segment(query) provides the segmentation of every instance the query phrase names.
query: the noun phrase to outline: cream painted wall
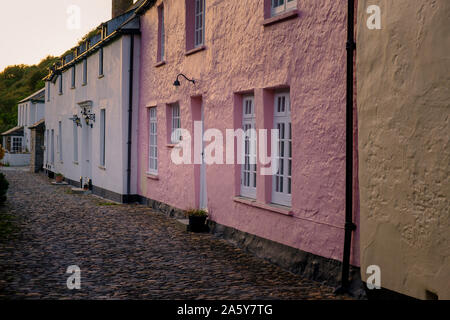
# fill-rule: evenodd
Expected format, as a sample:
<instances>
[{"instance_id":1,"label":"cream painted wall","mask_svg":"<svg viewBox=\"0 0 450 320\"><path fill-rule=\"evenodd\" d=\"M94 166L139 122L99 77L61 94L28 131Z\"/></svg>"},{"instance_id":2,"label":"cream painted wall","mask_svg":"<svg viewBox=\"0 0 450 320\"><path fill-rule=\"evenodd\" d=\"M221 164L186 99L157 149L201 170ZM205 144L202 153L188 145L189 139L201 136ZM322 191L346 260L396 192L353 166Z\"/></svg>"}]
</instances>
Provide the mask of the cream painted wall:
<instances>
[{"instance_id":1,"label":"cream painted wall","mask_svg":"<svg viewBox=\"0 0 450 320\"><path fill-rule=\"evenodd\" d=\"M382 11L382 30L369 30L366 26L368 15L365 9L375 1L359 0L357 40L358 109L359 125L359 175L361 208L361 264L363 278L368 279L364 272L369 265L381 266L381 287L421 299L430 298L429 291L442 299L450 299L450 208L450 151L449 147L450 119L450 41L449 32L450 0L427 1L417 0L376 0Z\"/></svg>"}]
</instances>

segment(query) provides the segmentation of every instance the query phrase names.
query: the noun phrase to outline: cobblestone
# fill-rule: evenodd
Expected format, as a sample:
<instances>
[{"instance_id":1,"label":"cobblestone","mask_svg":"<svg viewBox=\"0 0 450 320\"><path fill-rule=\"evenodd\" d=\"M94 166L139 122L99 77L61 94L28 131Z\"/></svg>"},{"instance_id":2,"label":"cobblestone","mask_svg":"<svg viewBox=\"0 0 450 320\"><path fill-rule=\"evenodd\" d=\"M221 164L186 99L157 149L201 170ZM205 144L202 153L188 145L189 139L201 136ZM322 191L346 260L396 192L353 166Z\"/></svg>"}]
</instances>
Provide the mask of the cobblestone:
<instances>
[{"instance_id":1,"label":"cobblestone","mask_svg":"<svg viewBox=\"0 0 450 320\"><path fill-rule=\"evenodd\" d=\"M0 299L249 299L336 299L331 288L287 272L254 256L211 234L192 234L181 229L176 221L141 205L112 205L107 201L91 195L73 195L68 186L53 186L47 177L18 170L4 170L10 185L7 204L0 209L2 213L14 218L18 228L12 238L0 239ZM81 290L69 290L66 285L67 277L66 268L77 264L81 269Z\"/></svg>"}]
</instances>

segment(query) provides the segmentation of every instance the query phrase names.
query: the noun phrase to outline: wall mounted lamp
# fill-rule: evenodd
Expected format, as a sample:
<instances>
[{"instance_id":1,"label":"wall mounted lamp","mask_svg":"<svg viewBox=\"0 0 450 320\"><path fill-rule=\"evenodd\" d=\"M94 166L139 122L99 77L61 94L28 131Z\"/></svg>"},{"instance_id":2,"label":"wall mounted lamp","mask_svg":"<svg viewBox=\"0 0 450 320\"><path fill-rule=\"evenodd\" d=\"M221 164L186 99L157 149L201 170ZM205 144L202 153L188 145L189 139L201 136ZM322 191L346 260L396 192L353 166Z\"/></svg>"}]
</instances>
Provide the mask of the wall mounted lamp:
<instances>
[{"instance_id":1,"label":"wall mounted lamp","mask_svg":"<svg viewBox=\"0 0 450 320\"><path fill-rule=\"evenodd\" d=\"M91 108L83 108L81 115L82 113L82 115L85 119L86 124L92 128L93 128L93 124L95 121L95 114L92 113L90 109Z\"/></svg>"},{"instance_id":2,"label":"wall mounted lamp","mask_svg":"<svg viewBox=\"0 0 450 320\"><path fill-rule=\"evenodd\" d=\"M180 75L181 76L184 77L187 81L192 82L195 86L195 80L187 78L184 74L180 73L177 77L176 80L173 85L176 87L182 86L181 85L181 84L179 80Z\"/></svg>"},{"instance_id":3,"label":"wall mounted lamp","mask_svg":"<svg viewBox=\"0 0 450 320\"><path fill-rule=\"evenodd\" d=\"M76 127L82 127L81 119L77 116L79 115L75 115L71 118L68 119L71 120L78 126Z\"/></svg>"}]
</instances>

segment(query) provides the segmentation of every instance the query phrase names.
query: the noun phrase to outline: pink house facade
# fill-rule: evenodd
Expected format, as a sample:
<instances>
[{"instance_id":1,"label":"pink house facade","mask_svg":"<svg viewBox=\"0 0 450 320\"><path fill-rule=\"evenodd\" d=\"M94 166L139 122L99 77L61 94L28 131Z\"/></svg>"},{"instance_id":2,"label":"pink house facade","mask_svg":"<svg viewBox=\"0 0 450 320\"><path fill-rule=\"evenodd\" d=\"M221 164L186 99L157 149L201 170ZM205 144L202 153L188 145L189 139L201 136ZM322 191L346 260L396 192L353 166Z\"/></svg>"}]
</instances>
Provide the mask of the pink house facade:
<instances>
[{"instance_id":1,"label":"pink house facade","mask_svg":"<svg viewBox=\"0 0 450 320\"><path fill-rule=\"evenodd\" d=\"M212 229L231 238L269 260L319 280L337 281L344 244L345 204L345 163L346 33L347 9L345 2L330 0L311 1L229 0L160 0L141 12L141 57L138 138L138 162L137 193L143 201L172 215L190 208L204 208L208 211ZM260 170L263 165L216 164L174 164L170 154L177 151L177 140L171 134L179 128L188 130L194 136L195 122L203 124L203 131L218 128L225 138L227 129L251 128L260 129L280 129L280 148L281 168L275 176L262 175ZM352 242L351 265L359 267L359 245L357 231ZM195 80L195 85L180 75L178 87L173 85L179 74ZM207 150L192 148L192 158ZM358 224L358 210L353 219Z\"/></svg>"}]
</instances>

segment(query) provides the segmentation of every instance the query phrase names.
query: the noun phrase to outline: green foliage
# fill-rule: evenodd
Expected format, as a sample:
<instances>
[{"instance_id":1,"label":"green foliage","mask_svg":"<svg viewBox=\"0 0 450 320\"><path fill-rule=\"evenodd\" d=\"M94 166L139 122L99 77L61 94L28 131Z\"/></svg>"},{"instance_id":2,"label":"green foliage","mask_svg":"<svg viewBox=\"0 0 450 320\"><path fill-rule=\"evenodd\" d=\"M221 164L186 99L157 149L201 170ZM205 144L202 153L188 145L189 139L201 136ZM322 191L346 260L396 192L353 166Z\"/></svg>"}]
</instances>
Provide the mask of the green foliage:
<instances>
[{"instance_id":1,"label":"green foliage","mask_svg":"<svg viewBox=\"0 0 450 320\"><path fill-rule=\"evenodd\" d=\"M0 204L3 204L5 201L6 203L6 194L9 187L9 183L3 173L0 173Z\"/></svg>"},{"instance_id":2,"label":"green foliage","mask_svg":"<svg viewBox=\"0 0 450 320\"><path fill-rule=\"evenodd\" d=\"M108 202L100 202L96 205L101 206L116 206L120 205L118 203Z\"/></svg>"},{"instance_id":3,"label":"green foliage","mask_svg":"<svg viewBox=\"0 0 450 320\"><path fill-rule=\"evenodd\" d=\"M19 101L23 99L44 87L44 81L41 80L48 74L48 68L56 62L58 58L49 56L36 65L32 66L22 65L16 65L5 68L3 72L0 73L0 132L3 132L17 125L17 105Z\"/></svg>"},{"instance_id":4,"label":"green foliage","mask_svg":"<svg viewBox=\"0 0 450 320\"><path fill-rule=\"evenodd\" d=\"M189 209L186 211L186 215L189 216L205 217L209 215L208 214L205 210L197 209Z\"/></svg>"}]
</instances>

